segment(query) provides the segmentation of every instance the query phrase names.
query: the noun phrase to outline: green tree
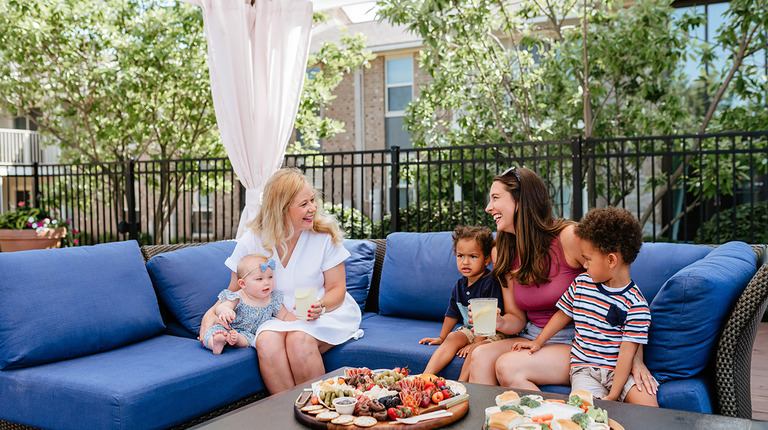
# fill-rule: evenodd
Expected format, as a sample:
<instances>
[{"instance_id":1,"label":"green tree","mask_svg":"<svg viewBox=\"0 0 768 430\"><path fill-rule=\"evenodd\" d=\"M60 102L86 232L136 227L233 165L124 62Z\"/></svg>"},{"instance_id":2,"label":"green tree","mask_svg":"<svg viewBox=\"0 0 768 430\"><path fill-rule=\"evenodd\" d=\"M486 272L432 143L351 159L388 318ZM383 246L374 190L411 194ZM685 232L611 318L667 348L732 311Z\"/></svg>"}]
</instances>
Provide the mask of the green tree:
<instances>
[{"instance_id":1,"label":"green tree","mask_svg":"<svg viewBox=\"0 0 768 430\"><path fill-rule=\"evenodd\" d=\"M0 104L6 112L23 116L36 123L41 134L53 140L63 150L62 161L77 163L118 163L146 156L156 159L217 157L225 154L219 140L211 98L201 14L199 8L183 3L139 0L116 0L51 2L46 0L16 1L0 2ZM177 201L177 194L192 187L187 184L191 175L174 175L164 172L158 178L159 198L155 205L155 235L159 240ZM110 183L108 196L102 196L103 202L111 202L116 220L122 220L125 201L119 165L102 164L98 166L84 165L80 169L98 169L104 171ZM79 184L94 193L99 188L96 183Z\"/></svg>"},{"instance_id":2,"label":"green tree","mask_svg":"<svg viewBox=\"0 0 768 430\"><path fill-rule=\"evenodd\" d=\"M158 162L156 172L148 181L155 189L153 228L155 240L160 242L182 193L188 191L211 192L211 187L196 191L203 183L230 192L232 183L199 172L197 160L226 156L218 132L212 101L207 61L207 50L200 8L183 3L158 0L74 0L65 2L8 0L0 3L0 110L27 118L36 124L40 133L62 149L62 162L82 163L72 167L83 173L76 184L58 184L58 188L77 187L76 196L88 196L73 203L86 209L105 188L96 178L109 178L108 195L101 195L101 200L110 204L116 221L123 220L125 207L123 162L147 157ZM319 117L319 110L333 98L331 92L341 81L342 75L367 64L374 57L364 49L365 40L362 35L343 35L340 45L327 43L309 58L309 67L321 69L306 81L296 124L308 146L343 131L343 123ZM317 23L323 20L322 14L316 14ZM182 160L169 164L166 160Z\"/></svg>"},{"instance_id":3,"label":"green tree","mask_svg":"<svg viewBox=\"0 0 768 430\"><path fill-rule=\"evenodd\" d=\"M746 131L765 130L768 126L768 114L765 107L768 88L765 69L759 66L757 55L764 52L768 46L768 3L764 0L731 0L723 22L717 30L714 42L699 44L696 52L700 61L699 83L704 83L699 87L712 89L704 92L706 111L700 120L697 132L741 130ZM750 180L749 171L756 175L768 172L768 166L764 161L752 166L749 157L733 157L735 168L730 174L714 175L711 171L715 164L711 162L711 157L706 157L700 165L695 157L689 156L671 173L669 182L656 189L653 203L647 207L640 219L643 224L650 218L655 207L666 198L671 185L678 185L683 180L692 187L703 186L703 198L710 198L720 189L731 195L737 181ZM714 140L696 139L690 149L694 151L700 149L714 149ZM713 66L717 46L725 53L726 58L720 70ZM703 25L703 19L692 19L685 22L688 29ZM688 211L702 202L698 200L688 206ZM720 181L713 181L716 176Z\"/></svg>"},{"instance_id":4,"label":"green tree","mask_svg":"<svg viewBox=\"0 0 768 430\"><path fill-rule=\"evenodd\" d=\"M301 141L294 141L287 149L288 153L298 153L317 152L320 139L332 137L345 131L343 122L321 115L322 109L328 106L336 97L333 93L334 89L342 82L343 78L352 72L363 67L370 68L370 61L376 57L366 47L367 37L361 33L349 36L346 27L341 26L342 32L339 44L328 41L324 42L319 51L310 53L307 64L308 76L305 80L295 124L295 129L301 134ZM321 12L316 12L313 17L315 26L328 20L328 16Z\"/></svg>"},{"instance_id":5,"label":"green tree","mask_svg":"<svg viewBox=\"0 0 768 430\"><path fill-rule=\"evenodd\" d=\"M619 2L580 2L576 0L522 0L381 0L380 17L406 26L422 37L425 46L419 62L433 80L422 88L419 97L407 108L405 124L416 145L443 146L489 143L533 142L574 137L603 138L702 133L714 125L715 131L764 129L768 124L765 106L766 85L765 74L753 57L766 48L766 5L764 0L737 0L730 2L725 22L717 32L717 43L728 55L723 71L710 67L716 50L689 37L692 29L705 25L704 17L691 13L676 17L670 1L641 0L626 8ZM636 165L627 165L619 159L607 160L584 162L582 177L586 174L589 206L597 205L599 195L609 204L616 204L629 193L648 184L636 183ZM676 186L685 179L687 185L705 183L695 178L710 178L715 164L687 158L671 166L671 185ZM702 74L690 88L688 78L683 73L682 64L695 46L702 63ZM538 145L512 146L505 158L522 161L538 154ZM720 183L708 182L705 198L716 190L734 190L733 176L723 174ZM612 187L611 193L595 179L609 171L612 177L628 181L626 187ZM654 203L648 206L640 220L647 221L657 203L666 199L667 184L657 184ZM607 144L591 142L582 151L600 153L608 151ZM734 173L737 181L747 178L744 162L738 161ZM692 151L712 143L705 140L685 148ZM642 145L638 151L653 149ZM758 168L765 173L765 163Z\"/></svg>"},{"instance_id":6,"label":"green tree","mask_svg":"<svg viewBox=\"0 0 768 430\"><path fill-rule=\"evenodd\" d=\"M684 28L672 22L670 3L641 1L624 10L609 2L589 3L585 12L577 0L515 2L503 0L385 0L380 3L382 17L407 26L423 38L425 47L420 57L420 65L432 77L432 82L422 87L419 98L407 108L405 123L416 145L439 146L569 139L573 136L612 137L664 134L683 131L676 127L688 114L680 96L684 88L677 61L684 56L688 36ZM592 179L598 171L610 169L632 173L634 166L601 164L584 167ZM536 155L539 147L531 145L510 150L509 158L517 161ZM591 180L589 189L592 202L601 191ZM614 201L624 196L607 196Z\"/></svg>"}]
</instances>

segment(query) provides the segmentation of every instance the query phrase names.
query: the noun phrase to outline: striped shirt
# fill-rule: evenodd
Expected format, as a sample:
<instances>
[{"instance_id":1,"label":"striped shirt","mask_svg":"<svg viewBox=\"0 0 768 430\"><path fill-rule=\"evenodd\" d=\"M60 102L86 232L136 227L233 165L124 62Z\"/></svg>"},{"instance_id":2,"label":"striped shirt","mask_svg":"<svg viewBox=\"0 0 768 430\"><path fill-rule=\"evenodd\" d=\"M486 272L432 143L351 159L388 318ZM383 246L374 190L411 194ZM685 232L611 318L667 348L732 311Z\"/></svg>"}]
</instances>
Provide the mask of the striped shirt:
<instances>
[{"instance_id":1,"label":"striped shirt","mask_svg":"<svg viewBox=\"0 0 768 430\"><path fill-rule=\"evenodd\" d=\"M632 281L625 287L618 289L610 288L601 283L596 283L584 272L576 278L557 303L557 307L574 320L576 334L571 352L571 367L588 366L615 369L621 342L625 341L646 345L651 319L649 306L636 284Z\"/></svg>"}]
</instances>

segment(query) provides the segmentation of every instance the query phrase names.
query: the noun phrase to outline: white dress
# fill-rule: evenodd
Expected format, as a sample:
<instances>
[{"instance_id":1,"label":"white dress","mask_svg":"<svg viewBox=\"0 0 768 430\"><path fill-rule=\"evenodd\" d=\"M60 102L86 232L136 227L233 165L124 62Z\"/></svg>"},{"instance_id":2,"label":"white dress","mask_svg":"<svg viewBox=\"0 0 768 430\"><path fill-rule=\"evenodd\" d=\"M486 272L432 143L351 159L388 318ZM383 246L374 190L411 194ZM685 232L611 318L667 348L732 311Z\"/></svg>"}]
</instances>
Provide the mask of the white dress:
<instances>
[{"instance_id":1,"label":"white dress","mask_svg":"<svg viewBox=\"0 0 768 430\"><path fill-rule=\"evenodd\" d=\"M351 255L343 246L334 245L330 235L306 231L302 231L287 266L283 266L275 249L270 252L264 250L260 238L249 229L238 241L233 253L224 263L235 273L240 259L248 254L259 253L275 259L275 290L283 293L285 306L288 311L294 313L294 286L313 285L318 286L318 299L322 298L325 293L323 272L336 266ZM346 292L344 301L341 306L313 321L284 321L274 318L262 324L257 331L256 336L264 330L284 332L289 331L302 331L321 341L335 346L353 338L357 339L363 336L363 330L359 329L362 317L359 307L350 294Z\"/></svg>"}]
</instances>

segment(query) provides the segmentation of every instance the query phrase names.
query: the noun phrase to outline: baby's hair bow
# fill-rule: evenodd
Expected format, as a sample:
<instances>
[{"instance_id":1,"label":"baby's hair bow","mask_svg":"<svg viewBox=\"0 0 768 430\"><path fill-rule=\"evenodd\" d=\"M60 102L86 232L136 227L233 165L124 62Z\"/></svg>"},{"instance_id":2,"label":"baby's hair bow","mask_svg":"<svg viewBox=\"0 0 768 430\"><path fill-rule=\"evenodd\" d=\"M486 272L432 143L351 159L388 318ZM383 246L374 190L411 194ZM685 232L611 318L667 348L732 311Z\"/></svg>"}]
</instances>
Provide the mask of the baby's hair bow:
<instances>
[{"instance_id":1,"label":"baby's hair bow","mask_svg":"<svg viewBox=\"0 0 768 430\"><path fill-rule=\"evenodd\" d=\"M275 260L273 259L269 259L267 263L260 263L259 262L261 271L264 272L268 269L266 268L270 268L274 270L276 266Z\"/></svg>"}]
</instances>

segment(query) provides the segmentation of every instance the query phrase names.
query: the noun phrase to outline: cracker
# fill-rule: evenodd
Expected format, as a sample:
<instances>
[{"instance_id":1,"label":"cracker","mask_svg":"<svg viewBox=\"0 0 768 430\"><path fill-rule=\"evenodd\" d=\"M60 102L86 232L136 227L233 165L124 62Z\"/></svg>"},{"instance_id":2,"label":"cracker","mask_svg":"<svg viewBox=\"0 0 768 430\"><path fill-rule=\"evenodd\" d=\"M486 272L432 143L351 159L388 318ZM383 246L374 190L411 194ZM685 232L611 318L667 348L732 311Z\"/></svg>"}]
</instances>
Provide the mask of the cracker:
<instances>
[{"instance_id":1,"label":"cracker","mask_svg":"<svg viewBox=\"0 0 768 430\"><path fill-rule=\"evenodd\" d=\"M300 410L304 412L307 412L319 410L324 408L324 406L320 405L316 405L310 404L301 408Z\"/></svg>"},{"instance_id":2,"label":"cracker","mask_svg":"<svg viewBox=\"0 0 768 430\"><path fill-rule=\"evenodd\" d=\"M333 424L340 425L352 425L355 419L355 416L351 415L341 415L331 420L332 425Z\"/></svg>"},{"instance_id":3,"label":"cracker","mask_svg":"<svg viewBox=\"0 0 768 430\"><path fill-rule=\"evenodd\" d=\"M326 411L319 413L316 415L316 419L323 422L330 421L340 416L341 415L337 412L333 411Z\"/></svg>"},{"instance_id":4,"label":"cracker","mask_svg":"<svg viewBox=\"0 0 768 430\"><path fill-rule=\"evenodd\" d=\"M322 405L320 409L315 409L307 411L310 414L315 415L319 414L323 412L327 412L330 410L324 407Z\"/></svg>"},{"instance_id":5,"label":"cracker","mask_svg":"<svg viewBox=\"0 0 768 430\"><path fill-rule=\"evenodd\" d=\"M378 422L376 419L371 416L362 416L355 418L353 422L355 426L364 427L371 427L377 424Z\"/></svg>"}]
</instances>

